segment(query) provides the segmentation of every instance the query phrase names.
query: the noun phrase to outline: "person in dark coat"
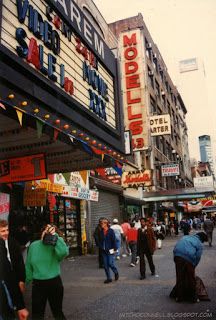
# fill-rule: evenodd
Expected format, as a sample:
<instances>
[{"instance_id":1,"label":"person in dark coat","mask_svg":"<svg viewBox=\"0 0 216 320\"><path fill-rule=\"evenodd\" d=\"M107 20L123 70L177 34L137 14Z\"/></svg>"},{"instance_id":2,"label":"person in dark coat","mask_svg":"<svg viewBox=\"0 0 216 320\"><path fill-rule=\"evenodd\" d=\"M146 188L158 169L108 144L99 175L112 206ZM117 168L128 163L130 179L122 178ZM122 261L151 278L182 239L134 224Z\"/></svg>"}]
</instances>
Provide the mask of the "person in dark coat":
<instances>
[{"instance_id":1,"label":"person in dark coat","mask_svg":"<svg viewBox=\"0 0 216 320\"><path fill-rule=\"evenodd\" d=\"M101 236L102 224L103 218L100 218L98 222L97 228L96 226L93 236L95 241L95 243L98 248L98 256L99 268L104 268L103 261L102 250L99 245L101 240Z\"/></svg>"},{"instance_id":2,"label":"person in dark coat","mask_svg":"<svg viewBox=\"0 0 216 320\"><path fill-rule=\"evenodd\" d=\"M174 256L174 260L176 268L176 285L172 291L169 297L175 297L176 301L179 302L185 300L193 302L197 302L198 296L196 289L196 284L195 269L199 262L201 258L203 247L202 243L207 240L207 236L204 232L200 232L194 235L188 235L181 238L177 243L173 251Z\"/></svg>"},{"instance_id":3,"label":"person in dark coat","mask_svg":"<svg viewBox=\"0 0 216 320\"><path fill-rule=\"evenodd\" d=\"M155 275L155 268L152 257L156 247L156 241L155 237L154 232L150 224L146 219L142 218L140 220L141 226L142 227L138 229L137 248L137 254L140 258L140 280L144 280L146 276L145 272L146 270L145 259L144 255L147 258L152 275Z\"/></svg>"},{"instance_id":4,"label":"person in dark coat","mask_svg":"<svg viewBox=\"0 0 216 320\"><path fill-rule=\"evenodd\" d=\"M25 277L26 279L25 271L25 267L21 250L19 243L13 238L10 236L9 231L8 222L5 220L1 220L0 218L0 238L4 240L5 245L7 252L7 256L12 268L17 281L19 284L21 291L24 292L25 286Z\"/></svg>"},{"instance_id":5,"label":"person in dark coat","mask_svg":"<svg viewBox=\"0 0 216 320\"><path fill-rule=\"evenodd\" d=\"M203 224L203 228L206 233L208 238L208 242L210 247L212 246L212 239L214 227L214 223L213 222L210 218L210 216L207 216L207 217Z\"/></svg>"},{"instance_id":6,"label":"person in dark coat","mask_svg":"<svg viewBox=\"0 0 216 320\"><path fill-rule=\"evenodd\" d=\"M115 264L114 254L116 253L117 249L116 241L115 236L114 230L110 228L109 223L107 219L103 219L101 222L102 229L100 233L100 236L99 247L102 251L102 253L104 268L107 279L103 282L106 284L112 282L111 274L110 273L110 268L113 272L115 277L116 282L119 278L119 275L118 270Z\"/></svg>"},{"instance_id":7,"label":"person in dark coat","mask_svg":"<svg viewBox=\"0 0 216 320\"><path fill-rule=\"evenodd\" d=\"M16 317L16 311L19 320L24 320L28 318L28 311L25 307L24 299L14 272L13 271L11 264L7 256L7 251L4 240L0 238L0 320L14 320ZM0 233L2 229L0 226Z\"/></svg>"}]
</instances>

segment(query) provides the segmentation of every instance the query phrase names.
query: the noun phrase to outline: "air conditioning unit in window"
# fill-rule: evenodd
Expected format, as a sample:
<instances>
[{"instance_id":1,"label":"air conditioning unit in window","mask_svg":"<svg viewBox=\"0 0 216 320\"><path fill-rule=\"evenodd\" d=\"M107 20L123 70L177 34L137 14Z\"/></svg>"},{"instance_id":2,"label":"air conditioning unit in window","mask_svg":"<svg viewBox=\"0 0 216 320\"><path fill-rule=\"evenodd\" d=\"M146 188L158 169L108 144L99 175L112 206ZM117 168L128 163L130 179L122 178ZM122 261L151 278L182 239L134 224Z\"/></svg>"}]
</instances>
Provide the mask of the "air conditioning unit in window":
<instances>
[{"instance_id":1,"label":"air conditioning unit in window","mask_svg":"<svg viewBox=\"0 0 216 320\"><path fill-rule=\"evenodd\" d=\"M155 59L157 59L157 54L155 52L153 55L154 60Z\"/></svg>"},{"instance_id":2,"label":"air conditioning unit in window","mask_svg":"<svg viewBox=\"0 0 216 320\"><path fill-rule=\"evenodd\" d=\"M147 43L146 48L148 49L152 49L152 44L151 43Z\"/></svg>"},{"instance_id":3,"label":"air conditioning unit in window","mask_svg":"<svg viewBox=\"0 0 216 320\"><path fill-rule=\"evenodd\" d=\"M154 74L154 72L150 70L149 69L148 74L149 76L153 76Z\"/></svg>"},{"instance_id":4,"label":"air conditioning unit in window","mask_svg":"<svg viewBox=\"0 0 216 320\"><path fill-rule=\"evenodd\" d=\"M161 91L161 95L164 96L165 96L165 92L163 91Z\"/></svg>"}]
</instances>

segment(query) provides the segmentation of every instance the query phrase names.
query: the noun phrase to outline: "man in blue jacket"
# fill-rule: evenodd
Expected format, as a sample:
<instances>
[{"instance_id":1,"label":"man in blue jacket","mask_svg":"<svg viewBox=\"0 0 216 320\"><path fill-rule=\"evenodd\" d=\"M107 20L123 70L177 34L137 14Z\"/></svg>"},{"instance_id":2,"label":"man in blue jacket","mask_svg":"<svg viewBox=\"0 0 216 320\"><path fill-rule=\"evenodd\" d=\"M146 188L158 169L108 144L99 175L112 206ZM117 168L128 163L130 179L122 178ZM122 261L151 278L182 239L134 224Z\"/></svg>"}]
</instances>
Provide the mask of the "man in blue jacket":
<instances>
[{"instance_id":1,"label":"man in blue jacket","mask_svg":"<svg viewBox=\"0 0 216 320\"><path fill-rule=\"evenodd\" d=\"M182 237L177 243L173 251L174 255L174 259L176 268L176 284L175 291L176 301L188 300L192 302L197 302L196 284L195 273L195 269L199 262L201 258L203 247L202 243L207 240L207 235L203 232L199 232L199 233Z\"/></svg>"},{"instance_id":2,"label":"man in blue jacket","mask_svg":"<svg viewBox=\"0 0 216 320\"><path fill-rule=\"evenodd\" d=\"M109 223L107 219L103 219L101 222L101 226L102 228L99 239L99 247L102 251L102 255L103 259L104 267L107 279L103 282L106 283L106 284L112 282L111 274L110 273L110 269L112 270L115 276L115 278L116 282L119 278L119 274L117 269L115 265L114 254L117 250L115 235L114 230L113 230L109 227Z\"/></svg>"}]
</instances>

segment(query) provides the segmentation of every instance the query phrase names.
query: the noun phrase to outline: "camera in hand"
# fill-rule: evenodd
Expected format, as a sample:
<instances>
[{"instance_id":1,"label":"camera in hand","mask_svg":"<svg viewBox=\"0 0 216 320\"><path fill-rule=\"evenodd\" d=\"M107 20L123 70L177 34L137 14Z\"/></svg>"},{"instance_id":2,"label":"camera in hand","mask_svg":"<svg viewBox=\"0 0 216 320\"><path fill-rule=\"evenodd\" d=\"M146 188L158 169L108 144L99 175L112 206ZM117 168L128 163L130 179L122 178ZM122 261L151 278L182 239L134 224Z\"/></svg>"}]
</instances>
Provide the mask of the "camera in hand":
<instances>
[{"instance_id":1,"label":"camera in hand","mask_svg":"<svg viewBox=\"0 0 216 320\"><path fill-rule=\"evenodd\" d=\"M46 245L50 245L55 246L57 241L58 237L56 234L52 235L53 234L46 233L43 238L43 243Z\"/></svg>"}]
</instances>

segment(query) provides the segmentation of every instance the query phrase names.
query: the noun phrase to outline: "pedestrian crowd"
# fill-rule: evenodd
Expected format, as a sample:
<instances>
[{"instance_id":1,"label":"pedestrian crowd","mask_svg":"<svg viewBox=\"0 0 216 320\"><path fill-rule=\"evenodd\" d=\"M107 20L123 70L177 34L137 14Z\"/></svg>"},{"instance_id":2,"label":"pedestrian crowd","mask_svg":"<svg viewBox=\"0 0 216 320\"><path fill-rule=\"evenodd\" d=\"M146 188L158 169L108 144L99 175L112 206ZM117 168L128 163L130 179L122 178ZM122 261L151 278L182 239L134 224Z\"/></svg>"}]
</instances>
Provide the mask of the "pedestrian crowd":
<instances>
[{"instance_id":1,"label":"pedestrian crowd","mask_svg":"<svg viewBox=\"0 0 216 320\"><path fill-rule=\"evenodd\" d=\"M170 294L177 302L186 301L196 302L209 299L203 282L196 274L195 270L201 258L203 250L203 242L208 242L211 248L214 224L209 215L203 222L198 218L190 219L183 217L179 224L174 218L167 224L161 221L154 222L152 218L140 218L136 215L132 221L124 220L121 225L116 217L111 223L107 218L101 217L93 234L98 251L98 259L99 267L104 269L106 278L103 283L108 284L114 280L118 281L120 275L116 261L130 255L130 267L134 267L139 264L140 280L144 280L146 276L146 258L152 275L157 277L153 256L156 249L162 249L162 243L166 236L177 236L180 228L184 236L178 240L173 251L174 260L176 271L176 284ZM39 239L30 243L26 228L20 228L17 238L19 243L11 237L7 220L0 220L0 320L28 319L29 313L25 305L24 296L26 284L32 282L32 308L31 312L33 320L44 320L46 305L48 301L54 319L62 320L66 319L62 309L64 289L61 277L60 265L64 258L68 256L69 250L61 234L56 226L48 224L42 228ZM193 227L196 233L189 234Z\"/></svg>"},{"instance_id":2,"label":"pedestrian crowd","mask_svg":"<svg viewBox=\"0 0 216 320\"><path fill-rule=\"evenodd\" d=\"M147 259L152 276L157 276L155 265L153 259L153 254L156 249L162 249L162 243L166 236L177 236L180 229L184 235L177 243L173 251L174 260L176 271L176 284L169 296L178 302L185 301L197 302L200 300L209 300L209 298L202 280L196 275L195 270L201 258L203 250L203 242L208 241L210 246L212 246L212 236L214 228L214 223L208 216L202 224L204 231L201 231L201 220L195 216L194 220L183 217L179 224L174 218L167 225L161 221L154 223L152 219L139 218L136 216L130 223L126 220L120 225L116 217L111 225L106 218L101 218L94 234L96 244L99 248L99 267L104 267L107 279L103 282L107 284L113 281L108 269L112 270L115 276L115 280L119 280L119 272L117 268L115 260L119 260L120 257L131 256L130 266L135 267L138 263L140 266L140 280L146 279L146 264L145 259ZM115 231L112 233L112 244L109 240L109 247L106 243L109 236L108 229ZM199 231L190 235L192 228ZM98 227L100 230L100 234L97 233ZM103 260L100 260L101 251Z\"/></svg>"}]
</instances>

